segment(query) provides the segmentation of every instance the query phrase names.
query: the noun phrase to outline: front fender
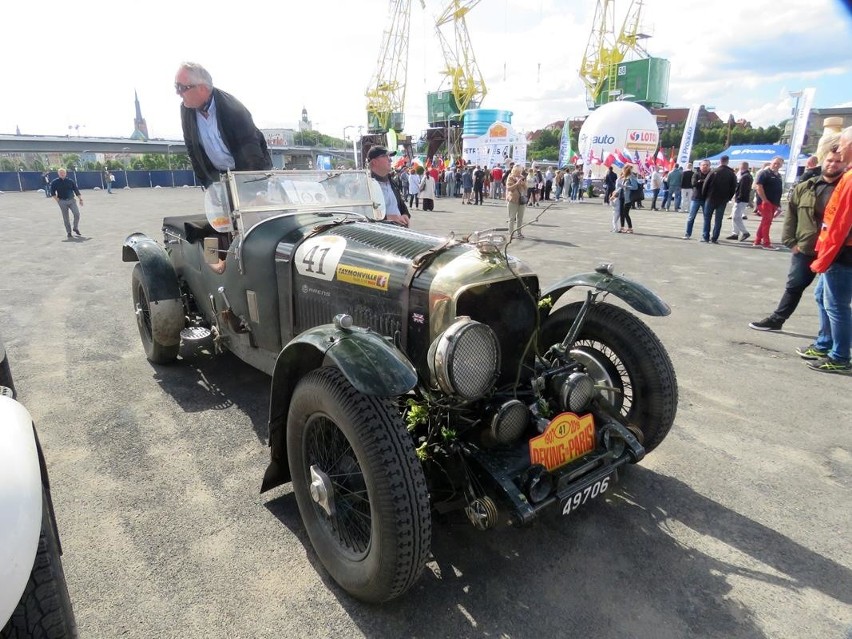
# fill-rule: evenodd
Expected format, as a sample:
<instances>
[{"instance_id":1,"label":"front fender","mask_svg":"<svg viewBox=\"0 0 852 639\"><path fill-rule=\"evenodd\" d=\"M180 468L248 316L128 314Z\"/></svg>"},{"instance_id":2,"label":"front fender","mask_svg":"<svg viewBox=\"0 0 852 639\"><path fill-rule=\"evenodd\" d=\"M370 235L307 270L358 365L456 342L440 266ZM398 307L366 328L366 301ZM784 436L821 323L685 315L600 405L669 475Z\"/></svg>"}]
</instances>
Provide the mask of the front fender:
<instances>
[{"instance_id":1,"label":"front fender","mask_svg":"<svg viewBox=\"0 0 852 639\"><path fill-rule=\"evenodd\" d=\"M323 366L333 366L339 369L353 387L363 394L382 397L395 397L410 391L418 381L416 371L405 355L382 336L368 329L358 328L343 329L333 325L322 325L304 332L292 340L280 353L273 372L270 403L269 440L272 460L264 476L261 493L290 480L286 457L286 421L292 394L299 380L310 371Z\"/></svg>"},{"instance_id":2,"label":"front fender","mask_svg":"<svg viewBox=\"0 0 852 639\"><path fill-rule=\"evenodd\" d=\"M573 275L550 287L541 294L541 299L551 297L551 304L542 313L546 315L560 297L567 291L576 286L585 286L610 293L623 300L638 312L653 316L666 316L671 313L671 309L665 301L644 285L624 277L607 273L591 272Z\"/></svg>"},{"instance_id":3,"label":"front fender","mask_svg":"<svg viewBox=\"0 0 852 639\"><path fill-rule=\"evenodd\" d=\"M0 519L3 523L0 527L0 624L5 624L21 598L33 567L40 535L42 516L42 493L41 472L31 416L23 406L11 398L0 396Z\"/></svg>"},{"instance_id":4,"label":"front fender","mask_svg":"<svg viewBox=\"0 0 852 639\"><path fill-rule=\"evenodd\" d=\"M125 241L122 248L122 261L127 262L139 261L150 288L149 293L149 302L157 302L165 300L180 299L180 288L176 273L168 254L162 246L142 233L132 233Z\"/></svg>"}]
</instances>

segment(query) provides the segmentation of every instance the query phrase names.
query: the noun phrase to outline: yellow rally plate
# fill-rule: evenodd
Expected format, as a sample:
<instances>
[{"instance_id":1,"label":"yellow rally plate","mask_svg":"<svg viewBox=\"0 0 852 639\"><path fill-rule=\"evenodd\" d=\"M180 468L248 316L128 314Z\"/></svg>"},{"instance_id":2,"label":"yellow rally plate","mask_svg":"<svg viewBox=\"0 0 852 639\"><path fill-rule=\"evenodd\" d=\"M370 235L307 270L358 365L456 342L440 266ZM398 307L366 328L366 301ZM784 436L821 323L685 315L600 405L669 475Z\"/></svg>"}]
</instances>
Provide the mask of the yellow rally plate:
<instances>
[{"instance_id":1,"label":"yellow rally plate","mask_svg":"<svg viewBox=\"0 0 852 639\"><path fill-rule=\"evenodd\" d=\"M566 412L558 415L550 422L543 433L529 441L530 458L532 464L540 464L550 471L560 467L595 449L595 431L593 415L588 414L581 417L571 412Z\"/></svg>"}]
</instances>

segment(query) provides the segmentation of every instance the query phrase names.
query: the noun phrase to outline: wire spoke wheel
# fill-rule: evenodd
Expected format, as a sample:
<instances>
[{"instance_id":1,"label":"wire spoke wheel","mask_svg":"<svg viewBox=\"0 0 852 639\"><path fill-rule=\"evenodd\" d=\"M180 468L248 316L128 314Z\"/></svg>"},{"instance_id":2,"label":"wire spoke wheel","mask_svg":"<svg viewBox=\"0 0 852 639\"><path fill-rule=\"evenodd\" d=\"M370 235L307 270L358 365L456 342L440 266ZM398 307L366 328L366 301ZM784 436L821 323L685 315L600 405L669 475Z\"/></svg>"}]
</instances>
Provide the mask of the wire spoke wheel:
<instances>
[{"instance_id":1,"label":"wire spoke wheel","mask_svg":"<svg viewBox=\"0 0 852 639\"><path fill-rule=\"evenodd\" d=\"M601 301L592 306L570 352L571 356L583 365L599 387L599 391L625 418L627 422L642 431L644 448L649 452L663 440L673 424L677 409L678 391L676 376L668 354L659 340L647 325L626 310ZM539 346L542 351L563 340L583 304L573 303L555 310L542 323Z\"/></svg>"},{"instance_id":2,"label":"wire spoke wheel","mask_svg":"<svg viewBox=\"0 0 852 639\"><path fill-rule=\"evenodd\" d=\"M336 368L321 368L310 372L298 382L292 396L287 421L287 457L298 506L310 540L322 564L334 580L353 596L367 602L381 602L400 596L416 581L427 559L431 540L431 521L428 491L422 467L416 457L412 440L392 399L369 396L357 391Z\"/></svg>"},{"instance_id":3,"label":"wire spoke wheel","mask_svg":"<svg viewBox=\"0 0 852 639\"><path fill-rule=\"evenodd\" d=\"M329 534L337 538L339 544L355 559L363 558L370 545L372 521L369 498L363 474L351 445L343 433L332 420L325 416L315 416L306 423L305 446L305 465L322 471L329 482L329 493L332 506L330 514L314 499L314 505L318 519L328 527Z\"/></svg>"}]
</instances>

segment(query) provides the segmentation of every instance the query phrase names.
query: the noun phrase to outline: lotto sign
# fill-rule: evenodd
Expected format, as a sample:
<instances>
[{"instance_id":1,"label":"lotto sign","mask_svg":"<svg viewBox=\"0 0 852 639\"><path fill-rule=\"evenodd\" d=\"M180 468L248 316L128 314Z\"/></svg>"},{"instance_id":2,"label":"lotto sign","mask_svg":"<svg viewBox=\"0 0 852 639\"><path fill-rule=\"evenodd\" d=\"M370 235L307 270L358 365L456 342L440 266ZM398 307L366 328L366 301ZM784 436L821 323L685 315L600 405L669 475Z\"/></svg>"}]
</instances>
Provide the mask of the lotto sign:
<instances>
[{"instance_id":1,"label":"lotto sign","mask_svg":"<svg viewBox=\"0 0 852 639\"><path fill-rule=\"evenodd\" d=\"M659 134L657 130L647 130L627 129L627 135L626 148L633 150L654 150L658 147Z\"/></svg>"}]
</instances>

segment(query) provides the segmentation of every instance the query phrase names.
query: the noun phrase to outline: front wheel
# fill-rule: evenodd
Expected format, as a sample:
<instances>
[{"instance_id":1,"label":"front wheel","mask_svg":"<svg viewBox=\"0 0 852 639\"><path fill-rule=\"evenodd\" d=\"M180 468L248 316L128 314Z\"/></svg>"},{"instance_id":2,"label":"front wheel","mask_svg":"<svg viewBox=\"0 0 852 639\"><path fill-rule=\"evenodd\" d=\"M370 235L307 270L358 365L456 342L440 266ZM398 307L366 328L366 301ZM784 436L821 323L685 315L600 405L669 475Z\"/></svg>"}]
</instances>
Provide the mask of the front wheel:
<instances>
[{"instance_id":1,"label":"front wheel","mask_svg":"<svg viewBox=\"0 0 852 639\"><path fill-rule=\"evenodd\" d=\"M647 452L653 450L665 437L673 424L677 409L678 393L677 381L673 366L665 348L650 328L636 317L622 308L605 303L596 303L590 308L570 355L585 366L587 371L595 380L603 395L624 417L629 424L637 426L643 434L643 446ZM552 345L562 342L583 304L578 302L559 308L544 320L541 330L540 348L543 352Z\"/></svg>"},{"instance_id":2,"label":"front wheel","mask_svg":"<svg viewBox=\"0 0 852 639\"><path fill-rule=\"evenodd\" d=\"M141 265L137 263L134 267L132 275L132 297L141 339L148 360L157 364L165 364L173 362L178 356L180 345L180 332L185 326L185 317L181 299L151 301L151 285Z\"/></svg>"},{"instance_id":3,"label":"front wheel","mask_svg":"<svg viewBox=\"0 0 852 639\"><path fill-rule=\"evenodd\" d=\"M43 493L42 504L42 526L33 568L21 599L6 626L0 629L0 639L21 639L28 638L63 639L77 637L77 629L60 556L59 546L49 505Z\"/></svg>"},{"instance_id":4,"label":"front wheel","mask_svg":"<svg viewBox=\"0 0 852 639\"><path fill-rule=\"evenodd\" d=\"M428 492L422 468L415 455L413 443L396 408L389 400L365 395L355 390L338 369L322 368L309 373L297 384L289 410L287 428L287 448L293 486L300 512L312 544L323 565L337 583L356 598L369 602L383 602L401 595L415 582L424 566L430 549L431 523Z\"/></svg>"}]
</instances>

